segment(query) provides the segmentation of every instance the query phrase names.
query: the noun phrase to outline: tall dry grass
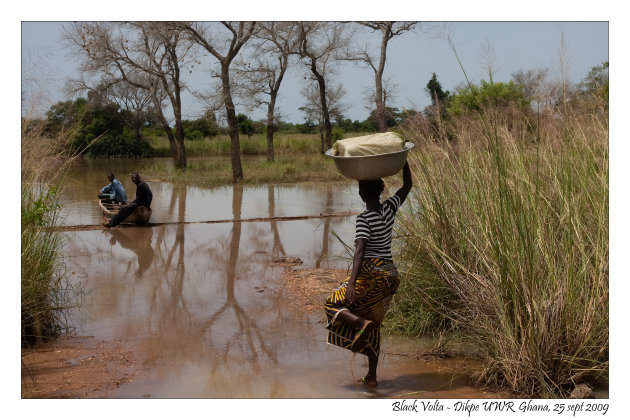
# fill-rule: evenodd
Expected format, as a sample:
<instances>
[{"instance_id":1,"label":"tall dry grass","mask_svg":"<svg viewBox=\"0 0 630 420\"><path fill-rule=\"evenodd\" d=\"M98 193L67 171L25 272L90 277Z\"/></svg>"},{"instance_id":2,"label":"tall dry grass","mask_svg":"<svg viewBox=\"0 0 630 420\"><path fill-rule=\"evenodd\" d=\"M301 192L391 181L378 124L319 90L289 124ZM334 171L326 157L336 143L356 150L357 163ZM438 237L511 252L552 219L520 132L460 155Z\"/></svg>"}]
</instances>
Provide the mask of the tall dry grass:
<instances>
[{"instance_id":1,"label":"tall dry grass","mask_svg":"<svg viewBox=\"0 0 630 420\"><path fill-rule=\"evenodd\" d=\"M417 146L410 158L416 182L407 210L402 212L398 225L401 265L407 273L407 282L398 298L394 314L408 319L404 323L419 332L451 326L464 334L484 361L484 368L478 378L487 384L505 386L523 395L544 397L565 396L578 383L608 380L608 328L608 113L593 112L593 108L572 107L561 112L526 115L515 113L510 121L499 120L497 110L488 110L482 115L463 117L452 123L450 141L438 134L447 130L426 130L420 125L410 125L406 131L407 138Z\"/></svg>"},{"instance_id":2,"label":"tall dry grass","mask_svg":"<svg viewBox=\"0 0 630 420\"><path fill-rule=\"evenodd\" d=\"M80 290L69 282L66 273L66 265L61 253L64 240L60 233L52 229L57 223L61 206L58 193L62 187L66 168L72 159L63 154L66 136L62 134L54 138L48 138L42 135L42 124L24 119L22 123L21 164L21 336L23 345L41 341L53 337L68 328L67 310L78 302Z\"/></svg>"}]
</instances>

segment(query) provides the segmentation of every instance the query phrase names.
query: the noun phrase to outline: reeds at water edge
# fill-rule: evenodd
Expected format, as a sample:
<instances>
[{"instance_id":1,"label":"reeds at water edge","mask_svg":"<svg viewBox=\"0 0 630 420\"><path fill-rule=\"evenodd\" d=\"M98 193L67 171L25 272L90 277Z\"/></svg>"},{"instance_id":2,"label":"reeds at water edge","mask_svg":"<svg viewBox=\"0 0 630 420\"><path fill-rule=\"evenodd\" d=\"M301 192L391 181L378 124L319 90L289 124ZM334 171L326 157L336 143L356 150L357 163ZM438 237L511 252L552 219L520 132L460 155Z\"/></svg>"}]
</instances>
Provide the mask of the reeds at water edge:
<instances>
[{"instance_id":1,"label":"reeds at water edge","mask_svg":"<svg viewBox=\"0 0 630 420\"><path fill-rule=\"evenodd\" d=\"M397 302L399 315L417 317L415 334L450 327L462 333L485 363L479 379L487 384L505 386L522 395L545 397L564 396L580 382L606 381L608 373L608 115L575 109L535 116L514 113L509 119L495 118L491 108L482 115L462 117L449 129L456 134L448 138L410 123L405 136L417 146L410 159L415 183L407 209L402 209L397 225L399 257L406 273L406 283ZM397 323L395 308L391 323ZM415 323L408 319L407 328Z\"/></svg>"}]
</instances>

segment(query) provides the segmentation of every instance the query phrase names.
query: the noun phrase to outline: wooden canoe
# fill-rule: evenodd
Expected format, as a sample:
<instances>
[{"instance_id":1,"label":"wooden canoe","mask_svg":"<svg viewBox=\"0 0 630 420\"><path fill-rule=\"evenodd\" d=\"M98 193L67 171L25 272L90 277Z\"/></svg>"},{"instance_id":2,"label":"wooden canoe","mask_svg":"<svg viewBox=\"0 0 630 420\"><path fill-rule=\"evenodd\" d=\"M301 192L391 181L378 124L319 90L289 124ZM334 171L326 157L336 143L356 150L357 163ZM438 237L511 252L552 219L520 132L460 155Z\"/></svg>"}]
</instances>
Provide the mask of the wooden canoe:
<instances>
[{"instance_id":1,"label":"wooden canoe","mask_svg":"<svg viewBox=\"0 0 630 420\"><path fill-rule=\"evenodd\" d=\"M152 213L151 209L144 206L140 206L133 211L126 219L121 222L121 224L143 224L148 222L150 218ZM99 206L101 210L104 217L109 220L115 216L123 205L105 202L103 200L99 200Z\"/></svg>"}]
</instances>

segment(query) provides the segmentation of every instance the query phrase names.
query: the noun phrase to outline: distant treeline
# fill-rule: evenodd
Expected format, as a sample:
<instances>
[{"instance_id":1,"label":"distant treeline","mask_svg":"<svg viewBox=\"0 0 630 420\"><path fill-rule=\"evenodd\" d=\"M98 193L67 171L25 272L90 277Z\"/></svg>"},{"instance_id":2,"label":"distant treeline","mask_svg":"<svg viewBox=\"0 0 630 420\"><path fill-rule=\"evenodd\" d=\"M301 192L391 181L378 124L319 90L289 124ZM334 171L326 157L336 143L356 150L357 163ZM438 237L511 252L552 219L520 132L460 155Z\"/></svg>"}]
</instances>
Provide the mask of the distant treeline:
<instances>
[{"instance_id":1,"label":"distant treeline","mask_svg":"<svg viewBox=\"0 0 630 420\"><path fill-rule=\"evenodd\" d=\"M398 129L411 120L415 126L423 125L436 130L448 129L448 121L454 118L480 112L489 107L503 110L503 115L507 117L514 112L529 114L557 108L561 104L571 104L585 97L596 96L608 102L608 61L592 68L581 82L574 86L565 86L560 83L546 82L546 71L532 71L515 73L509 82L488 82L483 80L478 84L470 83L459 88L453 93L443 90L435 72L426 85L425 91L431 99L431 104L421 111L409 110L387 107L385 122L387 130ZM32 121L43 128L44 134L53 137L67 131L69 142L66 150L73 155L77 153L87 157L150 157L155 153L147 139L165 136L163 127L158 121L157 114L150 109L135 112L96 92L91 92L87 97L58 103L52 106L46 114L46 121ZM201 118L182 121L184 138L189 141L212 140L215 136L228 134L228 127L218 122L215 114L208 110ZM371 133L379 131L375 109L362 121L349 119L339 112L332 114L333 140L343 139L345 133ZM323 134L323 125L310 119L307 113L303 123L291 123L278 120L273 125L274 133L293 134ZM239 133L243 135L265 134L267 130L266 120L255 121L245 114L237 114Z\"/></svg>"}]
</instances>

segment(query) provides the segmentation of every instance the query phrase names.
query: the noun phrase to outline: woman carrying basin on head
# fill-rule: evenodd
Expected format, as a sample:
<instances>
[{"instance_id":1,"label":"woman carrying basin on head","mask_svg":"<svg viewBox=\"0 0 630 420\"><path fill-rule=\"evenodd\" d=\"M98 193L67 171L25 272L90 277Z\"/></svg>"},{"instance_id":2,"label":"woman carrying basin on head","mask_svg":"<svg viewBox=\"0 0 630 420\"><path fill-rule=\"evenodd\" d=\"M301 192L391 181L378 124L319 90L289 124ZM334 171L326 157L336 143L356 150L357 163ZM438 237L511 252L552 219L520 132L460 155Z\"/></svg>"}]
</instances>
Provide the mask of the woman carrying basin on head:
<instances>
[{"instance_id":1,"label":"woman carrying basin on head","mask_svg":"<svg viewBox=\"0 0 630 420\"><path fill-rule=\"evenodd\" d=\"M377 386L376 371L380 349L380 327L392 296L398 288L399 278L391 252L392 231L396 212L407 196L412 187L412 176L407 162L402 169L403 185L393 196L381 203L380 196L384 189L384 183L382 179L371 181L359 181L359 195L366 205L366 210L356 218L355 250L351 275L331 294L324 306L328 321L326 328L329 330L327 342L368 356L369 365L368 374L360 380L369 386Z\"/></svg>"}]
</instances>

